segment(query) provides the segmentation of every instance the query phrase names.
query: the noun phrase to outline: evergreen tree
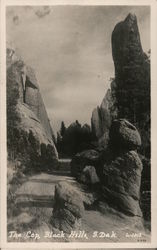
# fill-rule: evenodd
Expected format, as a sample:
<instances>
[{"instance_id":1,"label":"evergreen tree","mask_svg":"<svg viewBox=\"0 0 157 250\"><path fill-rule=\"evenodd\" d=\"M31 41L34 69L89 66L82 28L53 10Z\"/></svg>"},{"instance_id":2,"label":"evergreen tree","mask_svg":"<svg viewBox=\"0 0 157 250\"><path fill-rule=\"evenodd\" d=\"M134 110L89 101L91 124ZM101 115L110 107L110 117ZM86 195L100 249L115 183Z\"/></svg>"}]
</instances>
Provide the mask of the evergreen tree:
<instances>
[{"instance_id":1,"label":"evergreen tree","mask_svg":"<svg viewBox=\"0 0 157 250\"><path fill-rule=\"evenodd\" d=\"M62 138L59 131L58 133L57 131L57 144L56 142L57 151L60 153L62 149Z\"/></svg>"},{"instance_id":2,"label":"evergreen tree","mask_svg":"<svg viewBox=\"0 0 157 250\"><path fill-rule=\"evenodd\" d=\"M61 137L63 137L65 133L66 128L63 120L61 123L60 133Z\"/></svg>"}]
</instances>

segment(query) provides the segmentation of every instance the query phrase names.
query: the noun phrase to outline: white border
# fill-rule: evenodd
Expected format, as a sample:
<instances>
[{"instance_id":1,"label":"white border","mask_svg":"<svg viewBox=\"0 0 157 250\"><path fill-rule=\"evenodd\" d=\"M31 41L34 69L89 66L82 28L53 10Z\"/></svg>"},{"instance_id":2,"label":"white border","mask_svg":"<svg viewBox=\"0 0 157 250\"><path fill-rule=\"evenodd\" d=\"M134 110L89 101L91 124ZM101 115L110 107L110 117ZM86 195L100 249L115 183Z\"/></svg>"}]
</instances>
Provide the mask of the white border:
<instances>
[{"instance_id":1,"label":"white border","mask_svg":"<svg viewBox=\"0 0 157 250\"><path fill-rule=\"evenodd\" d=\"M142 6L155 4L156 1L154 0L0 0L4 2L6 6L11 5L20 5L18 6L27 5L33 5L31 6L40 5L95 5L108 5L112 6L119 5L140 5Z\"/></svg>"},{"instance_id":2,"label":"white border","mask_svg":"<svg viewBox=\"0 0 157 250\"><path fill-rule=\"evenodd\" d=\"M152 200L151 204L152 206L152 210L151 208L152 214L152 219L151 217L152 223L152 242L155 243L156 241L155 247L157 247L157 114L156 116L157 108L157 2L156 0L156 5L153 5L151 9L151 61L151 168L151 180Z\"/></svg>"},{"instance_id":3,"label":"white border","mask_svg":"<svg viewBox=\"0 0 157 250\"><path fill-rule=\"evenodd\" d=\"M1 14L0 18L1 32L1 40L0 44L1 48L1 54L0 85L0 142L0 149L1 183L1 248L14 248L18 249L27 248L37 248L35 249L44 248L52 248L50 249L63 248L108 248L153 248L157 247L157 165L157 135L156 131L157 125L157 114L156 116L157 100L156 102L157 95L157 50L157 0L89 0L1 0ZM82 243L78 242L60 243L55 242L51 243L8 243L6 235L7 235L7 230L6 203L7 191L6 193L7 181L6 177L7 171L6 164L6 93L6 57L5 53L6 49L6 24L5 7L9 5L20 5L18 6L27 5L87 5L131 5L139 5L143 6L147 5L151 6L151 104L151 108L152 122L151 129L152 133L151 135L152 155L151 160L152 158L152 237L150 243L108 243L88 242Z\"/></svg>"},{"instance_id":4,"label":"white border","mask_svg":"<svg viewBox=\"0 0 157 250\"><path fill-rule=\"evenodd\" d=\"M6 52L5 54L6 49L5 34L6 34L5 29L6 25L5 24L5 19L4 2L1 0L1 14L0 12L1 22L0 20L1 30L0 28L1 33L0 50L1 48L0 54L1 58L0 77L0 163L1 173L0 177L1 189L1 217L1 245L2 247L2 242L5 242L6 222L6 198L7 200L6 191L6 181L7 163L6 142Z\"/></svg>"}]
</instances>

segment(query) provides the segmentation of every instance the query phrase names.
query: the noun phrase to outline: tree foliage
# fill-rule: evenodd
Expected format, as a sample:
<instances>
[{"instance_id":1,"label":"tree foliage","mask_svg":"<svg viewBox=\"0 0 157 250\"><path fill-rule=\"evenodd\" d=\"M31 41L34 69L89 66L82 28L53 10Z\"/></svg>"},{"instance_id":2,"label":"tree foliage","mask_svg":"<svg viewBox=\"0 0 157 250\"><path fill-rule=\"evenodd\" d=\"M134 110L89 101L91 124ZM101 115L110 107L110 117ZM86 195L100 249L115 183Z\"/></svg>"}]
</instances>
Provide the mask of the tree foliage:
<instances>
[{"instance_id":1,"label":"tree foliage","mask_svg":"<svg viewBox=\"0 0 157 250\"><path fill-rule=\"evenodd\" d=\"M61 128L59 132L57 134L57 149L59 153L61 156L70 157L74 155L78 152L80 152L83 150L91 148L92 133L91 132L90 126L87 124L83 125L83 126L76 120L74 123L70 124L71 125L67 128L66 129L63 121L61 124Z\"/></svg>"}]
</instances>

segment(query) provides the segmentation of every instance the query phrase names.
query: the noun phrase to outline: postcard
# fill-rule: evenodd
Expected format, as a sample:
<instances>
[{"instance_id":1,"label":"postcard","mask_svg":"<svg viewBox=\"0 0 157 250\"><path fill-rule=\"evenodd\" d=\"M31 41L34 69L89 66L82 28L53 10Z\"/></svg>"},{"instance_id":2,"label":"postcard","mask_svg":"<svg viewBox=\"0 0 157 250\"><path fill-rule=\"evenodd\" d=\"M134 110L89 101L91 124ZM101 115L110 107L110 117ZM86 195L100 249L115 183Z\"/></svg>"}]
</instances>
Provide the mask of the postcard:
<instances>
[{"instance_id":1,"label":"postcard","mask_svg":"<svg viewBox=\"0 0 157 250\"><path fill-rule=\"evenodd\" d=\"M30 1L5 0L1 2L1 244L2 248L52 248L102 248L153 247L157 246L156 232L157 228L156 181L157 173L156 168L157 152L155 144L157 135L155 128L156 122L156 54L157 34L156 30L157 10L157 1L152 1L74 1L28 0Z\"/></svg>"}]
</instances>

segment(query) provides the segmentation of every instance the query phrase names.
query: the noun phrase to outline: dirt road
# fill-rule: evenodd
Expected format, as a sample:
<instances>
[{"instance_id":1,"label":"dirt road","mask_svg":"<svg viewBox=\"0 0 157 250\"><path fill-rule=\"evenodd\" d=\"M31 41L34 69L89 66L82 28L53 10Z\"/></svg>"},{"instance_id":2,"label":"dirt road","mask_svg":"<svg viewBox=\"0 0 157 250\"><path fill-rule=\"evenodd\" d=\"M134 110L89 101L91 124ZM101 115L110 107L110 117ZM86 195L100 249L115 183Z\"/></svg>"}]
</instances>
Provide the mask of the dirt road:
<instances>
[{"instance_id":1,"label":"dirt road","mask_svg":"<svg viewBox=\"0 0 157 250\"><path fill-rule=\"evenodd\" d=\"M45 173L41 173L30 177L16 192L16 203L18 208L15 217L11 218L8 222L8 231L15 230L19 232L24 232L31 231L35 232L40 235L40 239L24 238L26 239L15 239L9 238L10 241L14 240L17 241L51 241L67 241L67 239L49 239L44 236L45 232L52 230L50 222L51 214L52 216L54 198L55 186L59 181L65 181L77 189L78 192L82 195L82 199L85 200L90 199L90 193L86 193L80 184L76 182L74 178L70 176L70 172L63 169L59 171L49 174ZM145 232L141 232L141 237L126 237L126 233L132 234L133 233L140 233L139 229L133 230L120 217L117 221L118 216L113 214L112 216L107 213L103 214L98 211L94 210L85 210L84 216L82 219L82 230L85 230L88 236L87 238L73 238L69 241L87 241L116 242L139 241L137 240L149 241L149 236ZM103 232L104 237L93 237L94 232L98 231L98 233ZM111 238L107 236L108 232L111 236L112 232L116 233L116 237ZM100 236L101 234L97 235Z\"/></svg>"}]
</instances>

